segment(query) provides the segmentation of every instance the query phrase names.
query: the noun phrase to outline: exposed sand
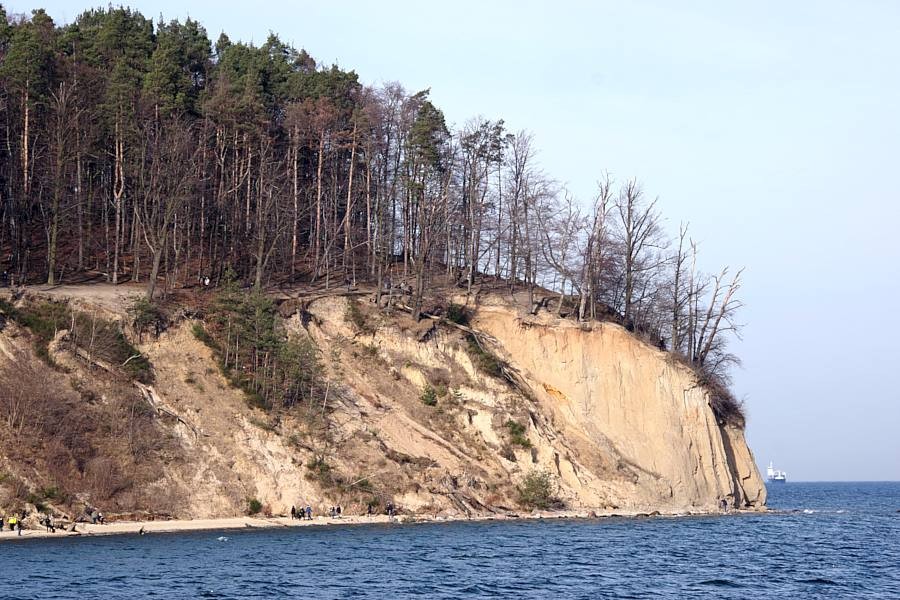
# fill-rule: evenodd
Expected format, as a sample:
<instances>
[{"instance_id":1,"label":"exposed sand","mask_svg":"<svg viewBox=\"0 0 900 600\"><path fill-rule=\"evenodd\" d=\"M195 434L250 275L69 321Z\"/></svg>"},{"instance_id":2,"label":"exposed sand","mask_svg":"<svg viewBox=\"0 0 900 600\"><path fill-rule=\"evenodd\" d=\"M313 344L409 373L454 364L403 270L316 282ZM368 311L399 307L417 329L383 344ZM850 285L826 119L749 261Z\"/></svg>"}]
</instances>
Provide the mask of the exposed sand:
<instances>
[{"instance_id":1,"label":"exposed sand","mask_svg":"<svg viewBox=\"0 0 900 600\"><path fill-rule=\"evenodd\" d=\"M323 516L315 517L311 520L292 520L288 517L257 518L253 517L239 517L210 519L116 522L100 525L78 523L75 532L64 531L58 528L55 534L42 529L23 529L21 537L6 528L0 534L0 541L10 541L26 539L111 535L122 534L138 534L142 528L145 534L195 531L236 530L316 526L435 522L540 519L583 519L592 518L666 516L688 516L690 513L643 513L624 511L544 511L523 514L518 516L497 514L474 516L468 519L425 516L398 515L392 519L386 515L364 516L346 516L334 519Z\"/></svg>"}]
</instances>

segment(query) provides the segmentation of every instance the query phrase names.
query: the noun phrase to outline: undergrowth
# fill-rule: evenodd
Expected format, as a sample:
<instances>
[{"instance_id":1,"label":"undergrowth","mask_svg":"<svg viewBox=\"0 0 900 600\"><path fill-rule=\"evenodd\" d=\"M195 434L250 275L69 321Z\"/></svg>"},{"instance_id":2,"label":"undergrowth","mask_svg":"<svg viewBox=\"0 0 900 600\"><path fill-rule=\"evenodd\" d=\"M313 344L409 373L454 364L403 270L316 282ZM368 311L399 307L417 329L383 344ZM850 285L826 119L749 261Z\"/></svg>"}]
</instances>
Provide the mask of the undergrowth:
<instances>
[{"instance_id":1,"label":"undergrowth","mask_svg":"<svg viewBox=\"0 0 900 600\"><path fill-rule=\"evenodd\" d=\"M466 350L478 370L487 375L499 378L503 378L502 364L499 358L483 348L472 334L467 334L465 338L466 342Z\"/></svg>"},{"instance_id":2,"label":"undergrowth","mask_svg":"<svg viewBox=\"0 0 900 600\"><path fill-rule=\"evenodd\" d=\"M532 444L529 439L525 434L526 430L525 426L515 420L509 419L505 425L509 433L511 443L527 449L532 447Z\"/></svg>"},{"instance_id":3,"label":"undergrowth","mask_svg":"<svg viewBox=\"0 0 900 600\"><path fill-rule=\"evenodd\" d=\"M148 359L139 352L126 338L119 323L105 319L97 315L75 310L65 303L48 301L30 302L16 308L4 300L0 307L7 316L30 331L34 337L34 349L37 356L50 367L59 368L49 353L49 345L60 330L69 330L69 341L83 351L92 359L100 360L122 370L132 379L145 383L151 383L153 379L152 367Z\"/></svg>"},{"instance_id":4,"label":"undergrowth","mask_svg":"<svg viewBox=\"0 0 900 600\"><path fill-rule=\"evenodd\" d=\"M291 407L302 404L313 407L324 393L325 383L317 350L309 339L290 339L277 317L277 312L273 301L260 293L242 291L232 276L227 276L225 282L209 310L206 323L195 323L192 329L194 336L212 350L221 371L232 386L243 391L250 405L266 410Z\"/></svg>"}]
</instances>

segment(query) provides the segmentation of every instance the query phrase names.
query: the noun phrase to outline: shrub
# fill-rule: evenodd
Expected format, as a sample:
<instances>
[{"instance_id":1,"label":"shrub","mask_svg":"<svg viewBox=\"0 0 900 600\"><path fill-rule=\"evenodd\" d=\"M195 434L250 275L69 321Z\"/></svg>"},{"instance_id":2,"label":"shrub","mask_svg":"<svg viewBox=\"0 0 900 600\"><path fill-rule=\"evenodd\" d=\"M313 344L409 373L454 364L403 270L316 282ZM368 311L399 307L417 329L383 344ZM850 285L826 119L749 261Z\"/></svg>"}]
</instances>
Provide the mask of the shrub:
<instances>
[{"instance_id":1,"label":"shrub","mask_svg":"<svg viewBox=\"0 0 900 600\"><path fill-rule=\"evenodd\" d=\"M470 313L466 307L462 305L451 303L447 309L446 317L448 321L461 325L468 325L471 317Z\"/></svg>"},{"instance_id":2,"label":"shrub","mask_svg":"<svg viewBox=\"0 0 900 600\"><path fill-rule=\"evenodd\" d=\"M56 486L50 486L52 487L41 488L38 492L42 497L48 500L55 501L60 501L64 500L65 496L63 492Z\"/></svg>"},{"instance_id":3,"label":"shrub","mask_svg":"<svg viewBox=\"0 0 900 600\"><path fill-rule=\"evenodd\" d=\"M253 515L257 514L262 511L263 505L258 499L254 498L250 498L246 501L248 502L247 512L249 515Z\"/></svg>"},{"instance_id":4,"label":"shrub","mask_svg":"<svg viewBox=\"0 0 900 600\"><path fill-rule=\"evenodd\" d=\"M331 488L341 485L342 479L325 460L323 456L318 456L311 462L307 463L308 472L305 477L308 480L317 482L321 488Z\"/></svg>"},{"instance_id":5,"label":"shrub","mask_svg":"<svg viewBox=\"0 0 900 600\"><path fill-rule=\"evenodd\" d=\"M135 300L129 309L129 313L132 318L132 324L139 337L139 341L144 332L152 329L157 336L165 327L167 323L167 319L159 308L145 297L141 297Z\"/></svg>"},{"instance_id":6,"label":"shrub","mask_svg":"<svg viewBox=\"0 0 900 600\"><path fill-rule=\"evenodd\" d=\"M35 337L35 351L39 358L52 367L56 367L49 353L49 344L59 330L69 329L72 342L86 352L92 357L109 363L113 366L121 368L133 379L146 383L152 383L152 368L148 360L135 349L127 340L118 323L101 318L96 315L72 310L63 302L38 302L29 304L20 309L14 309L13 318L21 325L29 329Z\"/></svg>"},{"instance_id":7,"label":"shrub","mask_svg":"<svg viewBox=\"0 0 900 600\"><path fill-rule=\"evenodd\" d=\"M12 312L7 313L17 322L24 327L30 330L35 337L34 344L35 353L43 362L52 367L57 368L58 366L52 359L49 353L49 344L59 330L66 329L70 326L71 316L70 312L64 303L52 302L42 302L34 304L29 304L19 309L12 308Z\"/></svg>"},{"instance_id":8,"label":"shrub","mask_svg":"<svg viewBox=\"0 0 900 600\"><path fill-rule=\"evenodd\" d=\"M94 499L101 500L107 500L131 486L131 481L122 471L119 466L113 459L105 457L98 457L88 460L84 470L84 480Z\"/></svg>"},{"instance_id":9,"label":"shrub","mask_svg":"<svg viewBox=\"0 0 900 600\"><path fill-rule=\"evenodd\" d=\"M699 372L698 383L708 392L710 399L710 405L717 418L723 423L742 429L745 427L746 419L743 405L733 394L723 379L709 373Z\"/></svg>"},{"instance_id":10,"label":"shrub","mask_svg":"<svg viewBox=\"0 0 900 600\"><path fill-rule=\"evenodd\" d=\"M526 477L518 488L519 496L519 503L523 506L531 508L544 509L554 507L560 504L559 500L556 496L556 491L555 486L550 476L547 472L539 470L533 470Z\"/></svg>"},{"instance_id":11,"label":"shrub","mask_svg":"<svg viewBox=\"0 0 900 600\"><path fill-rule=\"evenodd\" d=\"M373 495L375 490L373 485L368 478L362 477L364 478L356 478L354 483L350 487L354 488L358 491L367 495Z\"/></svg>"},{"instance_id":12,"label":"shrub","mask_svg":"<svg viewBox=\"0 0 900 600\"><path fill-rule=\"evenodd\" d=\"M73 342L92 356L106 361L116 366L121 366L132 379L145 383L153 383L152 368L150 362L128 342L118 323L85 313L74 312L74 328L72 335Z\"/></svg>"},{"instance_id":13,"label":"shrub","mask_svg":"<svg viewBox=\"0 0 900 600\"><path fill-rule=\"evenodd\" d=\"M472 334L468 334L466 337L467 344L466 349L476 368L480 371L490 376L497 377L502 377L502 364L500 360L481 346Z\"/></svg>"},{"instance_id":14,"label":"shrub","mask_svg":"<svg viewBox=\"0 0 900 600\"><path fill-rule=\"evenodd\" d=\"M218 350L218 346L206 330L202 323L193 323L192 332L195 338L202 343L211 349Z\"/></svg>"},{"instance_id":15,"label":"shrub","mask_svg":"<svg viewBox=\"0 0 900 600\"><path fill-rule=\"evenodd\" d=\"M248 420L250 424L251 424L265 431L270 432L277 433L277 423L273 423L267 420L259 419L251 416Z\"/></svg>"},{"instance_id":16,"label":"shrub","mask_svg":"<svg viewBox=\"0 0 900 600\"><path fill-rule=\"evenodd\" d=\"M345 310L345 318L352 323L359 333L368 334L374 333L374 329L368 321L367 317L360 306L359 301L354 298L349 298Z\"/></svg>"},{"instance_id":17,"label":"shrub","mask_svg":"<svg viewBox=\"0 0 900 600\"><path fill-rule=\"evenodd\" d=\"M321 477L330 473L331 469L323 457L316 457L313 461L307 464L307 469L313 474L315 478L320 479Z\"/></svg>"},{"instance_id":18,"label":"shrub","mask_svg":"<svg viewBox=\"0 0 900 600\"><path fill-rule=\"evenodd\" d=\"M525 433L526 429L524 425L514 420L511 419L506 422L505 426L509 432L511 443L527 449L532 447L532 445Z\"/></svg>"},{"instance_id":19,"label":"shrub","mask_svg":"<svg viewBox=\"0 0 900 600\"><path fill-rule=\"evenodd\" d=\"M431 385L426 385L420 398L423 404L427 406L435 406L437 403L437 395L435 390Z\"/></svg>"}]
</instances>

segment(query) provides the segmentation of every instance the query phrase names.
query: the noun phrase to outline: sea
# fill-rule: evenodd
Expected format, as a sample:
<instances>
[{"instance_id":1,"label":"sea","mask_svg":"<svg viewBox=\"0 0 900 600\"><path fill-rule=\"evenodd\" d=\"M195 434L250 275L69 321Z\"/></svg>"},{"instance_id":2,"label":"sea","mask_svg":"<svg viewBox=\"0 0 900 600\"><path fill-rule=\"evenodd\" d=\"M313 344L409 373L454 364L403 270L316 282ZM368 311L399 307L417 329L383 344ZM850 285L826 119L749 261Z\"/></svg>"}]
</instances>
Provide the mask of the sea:
<instances>
[{"instance_id":1,"label":"sea","mask_svg":"<svg viewBox=\"0 0 900 600\"><path fill-rule=\"evenodd\" d=\"M475 598L552 599L577 598L900 598L900 483L791 483L769 486L771 514L720 516L536 520L307 527L303 528L23 540L0 544L0 599L56 598L103 599L166 598L271 598L380 599L403 598L452 599Z\"/></svg>"}]
</instances>

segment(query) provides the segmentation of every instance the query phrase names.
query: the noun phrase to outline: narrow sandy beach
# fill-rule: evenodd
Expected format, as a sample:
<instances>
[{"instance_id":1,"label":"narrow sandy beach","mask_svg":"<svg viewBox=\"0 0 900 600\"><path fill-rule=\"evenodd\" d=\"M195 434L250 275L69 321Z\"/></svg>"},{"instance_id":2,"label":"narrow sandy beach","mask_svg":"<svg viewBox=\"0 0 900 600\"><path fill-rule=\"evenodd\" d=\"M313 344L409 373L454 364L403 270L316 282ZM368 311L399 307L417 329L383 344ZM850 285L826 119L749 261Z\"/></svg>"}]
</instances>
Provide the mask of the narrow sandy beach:
<instances>
[{"instance_id":1,"label":"narrow sandy beach","mask_svg":"<svg viewBox=\"0 0 900 600\"><path fill-rule=\"evenodd\" d=\"M288 517L237 517L209 519L144 521L125 521L94 525L86 523L78 523L74 533L57 529L56 533L33 529L23 530L20 537L17 532L6 529L0 533L0 541L12 541L26 539L84 537L124 534L138 534L142 529L145 534L199 531L219 531L257 529L290 528L316 526L343 525L432 523L466 521L503 521L557 519L632 518L647 517L677 517L715 515L722 513L695 512L657 512L580 510L576 511L545 511L514 515L493 514L472 516L468 518L453 518L422 515L401 515L391 518L386 515L362 516L345 516L341 518L316 517L311 520L293 520ZM760 511L731 511L730 514L755 513Z\"/></svg>"}]
</instances>

